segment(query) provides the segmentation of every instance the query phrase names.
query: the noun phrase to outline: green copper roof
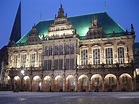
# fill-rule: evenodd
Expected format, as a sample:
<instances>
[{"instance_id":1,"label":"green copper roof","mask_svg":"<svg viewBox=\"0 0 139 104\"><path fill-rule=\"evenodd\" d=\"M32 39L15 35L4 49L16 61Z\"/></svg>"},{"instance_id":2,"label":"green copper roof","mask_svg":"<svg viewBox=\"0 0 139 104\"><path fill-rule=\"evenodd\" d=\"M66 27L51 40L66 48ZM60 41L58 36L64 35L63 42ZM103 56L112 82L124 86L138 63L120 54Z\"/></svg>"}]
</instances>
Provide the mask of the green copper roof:
<instances>
[{"instance_id":1,"label":"green copper roof","mask_svg":"<svg viewBox=\"0 0 139 104\"><path fill-rule=\"evenodd\" d=\"M89 28L92 24L92 18L95 16L98 20L99 25L101 25L105 33L105 36L103 37L107 37L118 36L124 35L123 32L126 32L112 19L111 18L106 12L101 12L103 13L98 13L92 14L82 15L78 16L70 17L68 19L72 24L74 29L76 29L78 34L79 34L80 37L85 36L87 32L89 29ZM48 30L50 26L54 21L55 20L46 20L48 21L43 21L39 22L36 26L37 28L37 32L38 32L40 37L42 37L42 33L43 34L46 36L48 34ZM26 42L27 38L30 33L30 31L20 39L17 43L18 45L22 44L26 44ZM114 30L114 34L113 32Z\"/></svg>"}]
</instances>

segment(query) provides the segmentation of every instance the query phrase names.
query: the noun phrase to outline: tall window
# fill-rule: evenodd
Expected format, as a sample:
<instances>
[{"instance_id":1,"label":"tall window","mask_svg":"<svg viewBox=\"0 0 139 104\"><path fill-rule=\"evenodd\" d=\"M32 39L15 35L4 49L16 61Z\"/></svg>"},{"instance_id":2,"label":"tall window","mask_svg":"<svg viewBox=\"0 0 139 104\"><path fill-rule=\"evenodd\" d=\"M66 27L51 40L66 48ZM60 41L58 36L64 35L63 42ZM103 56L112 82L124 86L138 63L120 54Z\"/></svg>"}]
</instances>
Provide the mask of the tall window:
<instances>
[{"instance_id":1,"label":"tall window","mask_svg":"<svg viewBox=\"0 0 139 104\"><path fill-rule=\"evenodd\" d=\"M70 54L74 54L74 44L70 44Z\"/></svg>"},{"instance_id":2,"label":"tall window","mask_svg":"<svg viewBox=\"0 0 139 104\"><path fill-rule=\"evenodd\" d=\"M118 62L120 63L124 63L124 48L123 47L119 47L118 50Z\"/></svg>"},{"instance_id":3,"label":"tall window","mask_svg":"<svg viewBox=\"0 0 139 104\"><path fill-rule=\"evenodd\" d=\"M63 59L59 59L59 65L58 69L63 69Z\"/></svg>"},{"instance_id":4,"label":"tall window","mask_svg":"<svg viewBox=\"0 0 139 104\"><path fill-rule=\"evenodd\" d=\"M42 64L42 53L40 53L38 54L38 58L39 66L43 65Z\"/></svg>"},{"instance_id":5,"label":"tall window","mask_svg":"<svg viewBox=\"0 0 139 104\"><path fill-rule=\"evenodd\" d=\"M54 69L59 69L57 70L63 69L63 59L55 59L54 62Z\"/></svg>"},{"instance_id":6,"label":"tall window","mask_svg":"<svg viewBox=\"0 0 139 104\"><path fill-rule=\"evenodd\" d=\"M106 64L113 64L113 53L112 48L107 48L105 49L105 53L106 57L105 55L106 59Z\"/></svg>"},{"instance_id":7,"label":"tall window","mask_svg":"<svg viewBox=\"0 0 139 104\"><path fill-rule=\"evenodd\" d=\"M26 63L26 54L21 54L21 66L25 67Z\"/></svg>"},{"instance_id":8,"label":"tall window","mask_svg":"<svg viewBox=\"0 0 139 104\"><path fill-rule=\"evenodd\" d=\"M100 49L93 49L93 64L100 64Z\"/></svg>"},{"instance_id":9,"label":"tall window","mask_svg":"<svg viewBox=\"0 0 139 104\"><path fill-rule=\"evenodd\" d=\"M74 48L74 44L66 44L64 48L65 48L65 54L74 54L75 52Z\"/></svg>"},{"instance_id":10,"label":"tall window","mask_svg":"<svg viewBox=\"0 0 139 104\"><path fill-rule=\"evenodd\" d=\"M58 52L59 48L58 46L54 46L53 49L53 55L58 55L58 54L59 50Z\"/></svg>"},{"instance_id":11,"label":"tall window","mask_svg":"<svg viewBox=\"0 0 139 104\"><path fill-rule=\"evenodd\" d=\"M17 67L17 62L18 56L16 55L14 55L14 67Z\"/></svg>"},{"instance_id":12,"label":"tall window","mask_svg":"<svg viewBox=\"0 0 139 104\"><path fill-rule=\"evenodd\" d=\"M59 55L63 55L63 45L60 45L59 48Z\"/></svg>"},{"instance_id":13,"label":"tall window","mask_svg":"<svg viewBox=\"0 0 139 104\"><path fill-rule=\"evenodd\" d=\"M57 70L58 68L58 59L55 59L54 62L54 69Z\"/></svg>"},{"instance_id":14,"label":"tall window","mask_svg":"<svg viewBox=\"0 0 139 104\"><path fill-rule=\"evenodd\" d=\"M71 69L69 68L70 64L70 59L66 59L66 67L65 65L66 69Z\"/></svg>"},{"instance_id":15,"label":"tall window","mask_svg":"<svg viewBox=\"0 0 139 104\"><path fill-rule=\"evenodd\" d=\"M81 65L88 65L88 50L86 49L82 49L81 52Z\"/></svg>"},{"instance_id":16,"label":"tall window","mask_svg":"<svg viewBox=\"0 0 139 104\"><path fill-rule=\"evenodd\" d=\"M69 44L66 44L65 47L65 54L70 54L70 48Z\"/></svg>"},{"instance_id":17,"label":"tall window","mask_svg":"<svg viewBox=\"0 0 139 104\"><path fill-rule=\"evenodd\" d=\"M45 60L44 62L44 66L46 70L51 70L52 60Z\"/></svg>"},{"instance_id":18,"label":"tall window","mask_svg":"<svg viewBox=\"0 0 139 104\"><path fill-rule=\"evenodd\" d=\"M45 55L48 56L52 55L52 46L45 46Z\"/></svg>"},{"instance_id":19,"label":"tall window","mask_svg":"<svg viewBox=\"0 0 139 104\"><path fill-rule=\"evenodd\" d=\"M33 66L34 68L35 64L35 53L31 53L33 54L30 54L30 66Z\"/></svg>"},{"instance_id":20,"label":"tall window","mask_svg":"<svg viewBox=\"0 0 139 104\"><path fill-rule=\"evenodd\" d=\"M66 60L66 69L74 69L75 68L74 59L75 58L69 58L67 59Z\"/></svg>"},{"instance_id":21,"label":"tall window","mask_svg":"<svg viewBox=\"0 0 139 104\"><path fill-rule=\"evenodd\" d=\"M47 46L45 46L45 55L48 56L49 54L49 47Z\"/></svg>"}]
</instances>

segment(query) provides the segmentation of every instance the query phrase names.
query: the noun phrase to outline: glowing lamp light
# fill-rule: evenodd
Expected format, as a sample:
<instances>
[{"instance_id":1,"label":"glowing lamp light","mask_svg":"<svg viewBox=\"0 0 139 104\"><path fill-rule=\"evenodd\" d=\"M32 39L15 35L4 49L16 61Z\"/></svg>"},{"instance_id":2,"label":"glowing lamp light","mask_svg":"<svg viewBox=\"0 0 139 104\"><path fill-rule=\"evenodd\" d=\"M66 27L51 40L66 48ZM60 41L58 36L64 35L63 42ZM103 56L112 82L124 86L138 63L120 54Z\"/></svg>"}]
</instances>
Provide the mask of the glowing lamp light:
<instances>
[{"instance_id":1,"label":"glowing lamp light","mask_svg":"<svg viewBox=\"0 0 139 104\"><path fill-rule=\"evenodd\" d=\"M136 72L138 76L139 74L139 69L136 69Z\"/></svg>"},{"instance_id":2,"label":"glowing lamp light","mask_svg":"<svg viewBox=\"0 0 139 104\"><path fill-rule=\"evenodd\" d=\"M21 73L23 76L25 71L23 69L22 71L21 69Z\"/></svg>"}]
</instances>

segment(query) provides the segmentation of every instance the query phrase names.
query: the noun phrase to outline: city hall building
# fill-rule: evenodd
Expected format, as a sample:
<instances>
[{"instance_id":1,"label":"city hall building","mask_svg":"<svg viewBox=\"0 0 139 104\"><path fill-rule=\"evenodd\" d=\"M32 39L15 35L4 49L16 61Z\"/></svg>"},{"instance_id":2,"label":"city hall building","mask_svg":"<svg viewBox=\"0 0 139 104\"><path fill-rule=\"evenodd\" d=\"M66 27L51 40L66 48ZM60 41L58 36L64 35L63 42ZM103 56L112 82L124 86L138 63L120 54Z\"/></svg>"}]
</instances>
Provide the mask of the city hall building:
<instances>
[{"instance_id":1,"label":"city hall building","mask_svg":"<svg viewBox=\"0 0 139 104\"><path fill-rule=\"evenodd\" d=\"M52 20L41 21L37 24L33 26L31 30L15 43L11 42L10 46L8 48L8 54L7 77L7 83L10 89L18 91L74 91L136 91L137 87L136 85L137 81L136 80L137 72L134 66L134 44L135 34L133 24L130 31L126 31L111 18L106 12L102 12L93 14L88 14L71 17L67 17L67 14L65 14L62 5L61 5L58 11L58 15Z\"/></svg>"}]
</instances>

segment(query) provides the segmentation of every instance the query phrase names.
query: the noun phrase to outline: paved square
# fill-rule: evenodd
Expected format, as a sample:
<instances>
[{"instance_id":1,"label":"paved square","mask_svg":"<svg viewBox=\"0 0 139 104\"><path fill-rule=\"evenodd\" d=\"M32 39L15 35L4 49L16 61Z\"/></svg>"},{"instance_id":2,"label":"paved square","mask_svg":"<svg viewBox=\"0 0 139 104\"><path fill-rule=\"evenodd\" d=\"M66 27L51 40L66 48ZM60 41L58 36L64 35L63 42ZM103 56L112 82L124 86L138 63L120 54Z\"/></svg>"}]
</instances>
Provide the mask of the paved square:
<instances>
[{"instance_id":1,"label":"paved square","mask_svg":"<svg viewBox=\"0 0 139 104\"><path fill-rule=\"evenodd\" d=\"M139 92L14 92L0 92L0 104L139 104Z\"/></svg>"}]
</instances>

